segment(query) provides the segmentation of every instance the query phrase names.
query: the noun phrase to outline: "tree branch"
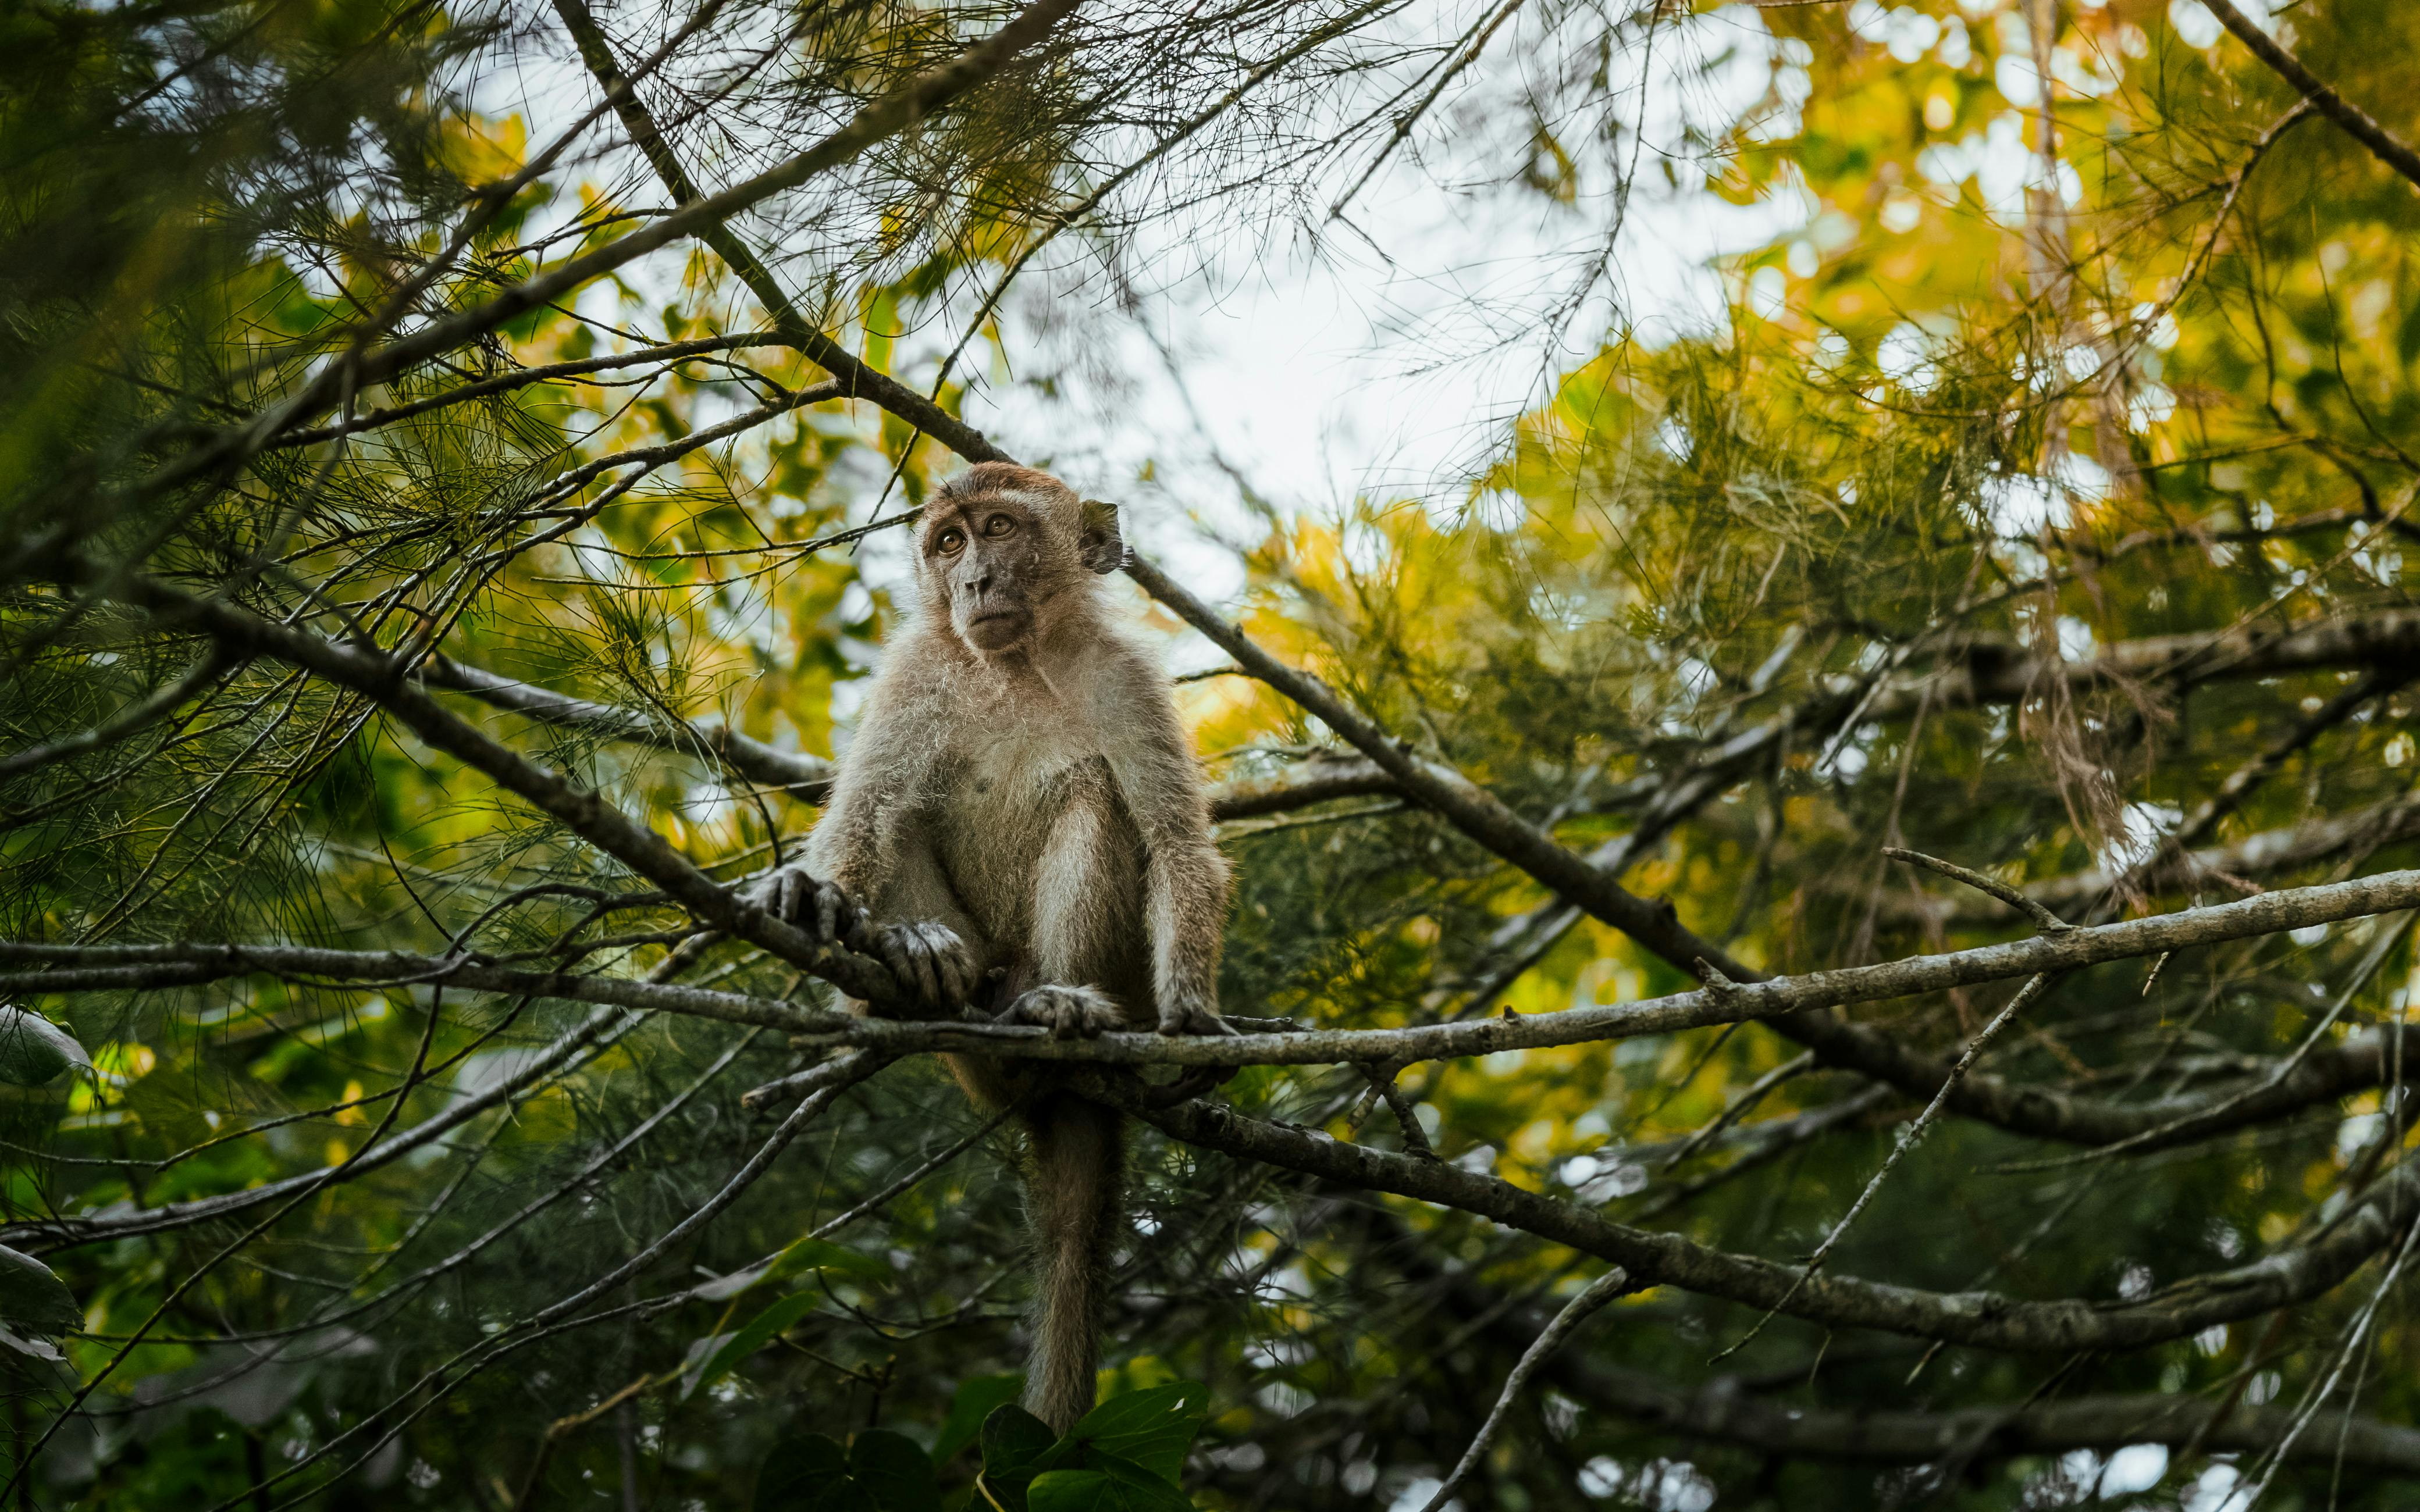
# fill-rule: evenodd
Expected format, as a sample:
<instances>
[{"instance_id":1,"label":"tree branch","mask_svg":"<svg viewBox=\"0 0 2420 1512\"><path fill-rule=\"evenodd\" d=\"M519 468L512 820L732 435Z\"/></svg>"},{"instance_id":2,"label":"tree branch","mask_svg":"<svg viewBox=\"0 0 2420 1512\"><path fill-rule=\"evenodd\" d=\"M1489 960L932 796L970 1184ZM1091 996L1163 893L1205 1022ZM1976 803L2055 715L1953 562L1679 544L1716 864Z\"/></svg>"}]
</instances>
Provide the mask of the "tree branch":
<instances>
[{"instance_id":1,"label":"tree branch","mask_svg":"<svg viewBox=\"0 0 2420 1512\"><path fill-rule=\"evenodd\" d=\"M1944 1293L1838 1275L1801 1280L1800 1267L1713 1249L1678 1235L1628 1227L1571 1202L1556 1200L1444 1162L1419 1160L1258 1119L1199 1100L1162 1108L1107 1076L1085 1077L1085 1094L1111 1103L1182 1142L1372 1190L1458 1209L1621 1266L1641 1288L1665 1285L1835 1327L1856 1327L1991 1350L2029 1352L2133 1350L2288 1306L2331 1290L2405 1232L2420 1207L2420 1162L2397 1166L2314 1239L2236 1269L2196 1276L2136 1301L2027 1301L1988 1292Z\"/></svg>"},{"instance_id":2,"label":"tree branch","mask_svg":"<svg viewBox=\"0 0 2420 1512\"><path fill-rule=\"evenodd\" d=\"M2262 31L2228 0L2203 0L2212 13L2253 54L2299 91L2315 108L2370 150L2374 156L2416 185L2420 185L2420 153L2393 135L2367 114L2343 99L2297 58Z\"/></svg>"},{"instance_id":3,"label":"tree branch","mask_svg":"<svg viewBox=\"0 0 2420 1512\"><path fill-rule=\"evenodd\" d=\"M780 750L722 725L668 721L509 679L440 656L431 656L418 670L418 679L427 685L467 694L489 704L553 727L578 730L608 739L646 745L686 755L707 753L751 781L784 790L807 804L825 802L833 771L832 764L821 758Z\"/></svg>"},{"instance_id":4,"label":"tree branch","mask_svg":"<svg viewBox=\"0 0 2420 1512\"><path fill-rule=\"evenodd\" d=\"M1078 0L1036 0L1000 30L946 62L917 73L864 106L847 124L776 166L683 208L606 245L507 288L484 303L432 322L412 333L326 362L309 383L240 424L217 432L133 486L135 497L150 496L240 462L298 426L329 411L348 393L358 393L557 301L591 281L853 160L989 79L1020 54L1041 42ZM923 404L922 397L886 378L862 394L885 406ZM953 440L951 423L931 431L957 450L986 444L971 430ZM830 370L846 384L852 376L871 383L873 372L849 359ZM825 359L811 342L801 348L821 364ZM36 555L56 543L36 541Z\"/></svg>"},{"instance_id":5,"label":"tree branch","mask_svg":"<svg viewBox=\"0 0 2420 1512\"><path fill-rule=\"evenodd\" d=\"M2420 870L2400 872L1959 951L1746 983L1723 982L1648 1001L1388 1029L1332 1029L1188 1037L1126 1032L1057 1041L1042 1026L865 1018L708 989L587 975L522 971L477 959L274 946L185 944L85 946L0 941L0 960L42 968L0 978L0 994L142 990L261 973L344 981L438 980L477 990L642 1008L791 1030L810 1045L875 1046L893 1055L949 1050L1098 1065L1223 1067L1291 1064L1394 1064L1629 1038L1787 1015L2054 972L2420 906ZM2371 1036L2336 1044L2244 1104L2247 1120L2275 1117L2382 1072L2388 1044ZM2036 1119L2060 1121L2068 1140L2093 1144L2137 1134L2206 1106L2202 1097L2137 1104L2083 1103L2025 1088L2001 1094L2066 1111ZM1936 1093L1950 1072L1929 1058L1911 1057L1912 1082L1931 1073Z\"/></svg>"}]
</instances>

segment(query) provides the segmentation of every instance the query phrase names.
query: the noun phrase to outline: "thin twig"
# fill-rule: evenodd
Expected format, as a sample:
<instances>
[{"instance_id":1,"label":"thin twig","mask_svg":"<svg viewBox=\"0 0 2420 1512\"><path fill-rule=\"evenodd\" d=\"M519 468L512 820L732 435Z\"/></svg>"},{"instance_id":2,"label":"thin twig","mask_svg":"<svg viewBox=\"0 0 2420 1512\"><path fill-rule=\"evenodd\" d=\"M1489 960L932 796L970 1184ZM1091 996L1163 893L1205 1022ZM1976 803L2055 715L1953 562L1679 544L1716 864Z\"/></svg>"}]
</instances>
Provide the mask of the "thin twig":
<instances>
[{"instance_id":1,"label":"thin twig","mask_svg":"<svg viewBox=\"0 0 2420 1512\"><path fill-rule=\"evenodd\" d=\"M1623 1270L1617 1268L1597 1278L1567 1304L1530 1345L1508 1375L1497 1400L1459 1461L1423 1507L1421 1512L1437 1512L1479 1462L1523 1388L1542 1365L1582 1322L1616 1298L1637 1288Z\"/></svg>"},{"instance_id":2,"label":"thin twig","mask_svg":"<svg viewBox=\"0 0 2420 1512\"><path fill-rule=\"evenodd\" d=\"M1881 853L1890 859L1923 867L1985 893L2023 912L2046 933L2063 932L2073 928L2045 906L2005 883L1939 858L1897 846L1884 846Z\"/></svg>"}]
</instances>

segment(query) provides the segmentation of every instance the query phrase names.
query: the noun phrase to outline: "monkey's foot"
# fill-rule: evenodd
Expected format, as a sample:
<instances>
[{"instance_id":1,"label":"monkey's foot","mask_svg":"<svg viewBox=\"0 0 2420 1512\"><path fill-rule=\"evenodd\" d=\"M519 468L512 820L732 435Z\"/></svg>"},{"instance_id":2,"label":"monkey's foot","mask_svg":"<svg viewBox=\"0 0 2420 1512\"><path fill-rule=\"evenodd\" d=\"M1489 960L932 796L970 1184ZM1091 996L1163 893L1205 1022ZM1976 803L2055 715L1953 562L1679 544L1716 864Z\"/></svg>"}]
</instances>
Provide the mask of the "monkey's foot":
<instances>
[{"instance_id":1,"label":"monkey's foot","mask_svg":"<svg viewBox=\"0 0 2420 1512\"><path fill-rule=\"evenodd\" d=\"M940 1018L969 1001L981 978L973 954L954 930L937 922L890 924L875 932L863 948L889 967L902 993L894 1007L925 1018Z\"/></svg>"},{"instance_id":2,"label":"monkey's foot","mask_svg":"<svg viewBox=\"0 0 2420 1512\"><path fill-rule=\"evenodd\" d=\"M1163 1004L1156 1027L1158 1033L1168 1036L1193 1034L1215 1036L1233 1036L1240 1032L1222 1019L1214 1006L1199 1002Z\"/></svg>"},{"instance_id":3,"label":"monkey's foot","mask_svg":"<svg viewBox=\"0 0 2420 1512\"><path fill-rule=\"evenodd\" d=\"M1027 990L1003 1011L997 1022L1015 1025L1032 1025L1048 1027L1054 1039L1090 1038L1126 1026L1124 1012L1113 999L1093 988L1046 985Z\"/></svg>"}]
</instances>

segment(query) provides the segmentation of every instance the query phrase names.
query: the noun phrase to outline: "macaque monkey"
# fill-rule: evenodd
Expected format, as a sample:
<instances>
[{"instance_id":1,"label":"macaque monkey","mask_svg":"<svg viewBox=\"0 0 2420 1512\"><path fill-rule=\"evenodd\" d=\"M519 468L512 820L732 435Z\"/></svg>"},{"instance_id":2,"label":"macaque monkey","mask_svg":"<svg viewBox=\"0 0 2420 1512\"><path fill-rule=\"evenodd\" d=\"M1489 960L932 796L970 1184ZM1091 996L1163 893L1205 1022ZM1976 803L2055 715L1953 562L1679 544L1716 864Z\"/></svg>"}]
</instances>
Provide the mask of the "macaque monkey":
<instances>
[{"instance_id":1,"label":"macaque monkey","mask_svg":"<svg viewBox=\"0 0 2420 1512\"><path fill-rule=\"evenodd\" d=\"M1040 471L985 462L951 480L924 507L916 532L918 613L891 639L825 810L798 865L773 872L758 894L776 915L883 959L909 999L879 1011L931 1018L999 1004L999 1022L1042 1026L1065 1038L1147 1025L1165 1034L1229 1032L1217 1013L1216 981L1229 887L1193 756L1156 660L1119 629L1098 581L1125 558L1114 505L1086 500ZM1061 1432L1093 1407L1108 1260L1121 1214L1124 1154L1120 1115L1057 1087L1041 1064L953 1055L950 1069L978 1105L1018 1107L1028 1144L1028 1202L1040 1268L1026 1406Z\"/></svg>"}]
</instances>

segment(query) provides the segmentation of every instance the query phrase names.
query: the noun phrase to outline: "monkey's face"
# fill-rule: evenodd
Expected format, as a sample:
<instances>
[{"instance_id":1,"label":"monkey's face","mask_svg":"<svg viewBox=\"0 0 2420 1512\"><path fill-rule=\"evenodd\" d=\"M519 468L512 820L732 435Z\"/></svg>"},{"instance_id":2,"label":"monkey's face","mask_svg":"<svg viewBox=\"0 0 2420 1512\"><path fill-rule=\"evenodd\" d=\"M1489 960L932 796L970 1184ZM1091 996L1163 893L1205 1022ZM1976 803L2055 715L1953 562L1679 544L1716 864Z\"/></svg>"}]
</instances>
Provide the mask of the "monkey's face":
<instances>
[{"instance_id":1,"label":"monkey's face","mask_svg":"<svg viewBox=\"0 0 2420 1512\"><path fill-rule=\"evenodd\" d=\"M1069 579L1072 563L1057 560L1049 521L1019 501L997 496L948 501L923 534L928 582L945 592L952 626L961 639L979 651L992 655L1012 650L1031 637L1043 611Z\"/></svg>"},{"instance_id":2,"label":"monkey's face","mask_svg":"<svg viewBox=\"0 0 2420 1512\"><path fill-rule=\"evenodd\" d=\"M941 489L926 509L919 532L923 583L930 609L946 614L958 638L979 652L995 656L1018 649L1049 625L1056 609L1093 574L1113 570L1124 557L1113 505L1083 501L1047 473L985 463Z\"/></svg>"}]
</instances>

